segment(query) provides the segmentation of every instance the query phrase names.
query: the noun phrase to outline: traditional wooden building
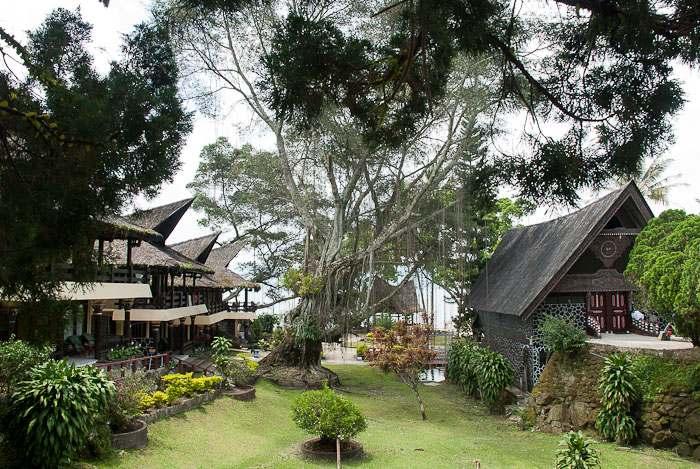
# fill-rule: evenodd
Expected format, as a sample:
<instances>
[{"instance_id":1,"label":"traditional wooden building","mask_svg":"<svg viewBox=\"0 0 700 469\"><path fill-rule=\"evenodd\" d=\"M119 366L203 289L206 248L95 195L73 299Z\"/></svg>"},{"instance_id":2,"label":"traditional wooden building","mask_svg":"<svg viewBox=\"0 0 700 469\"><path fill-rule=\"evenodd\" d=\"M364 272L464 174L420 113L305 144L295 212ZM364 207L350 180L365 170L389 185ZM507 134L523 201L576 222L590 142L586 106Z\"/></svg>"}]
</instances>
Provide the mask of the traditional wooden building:
<instances>
[{"instance_id":1,"label":"traditional wooden building","mask_svg":"<svg viewBox=\"0 0 700 469\"><path fill-rule=\"evenodd\" d=\"M421 321L423 310L419 305L418 299L415 286L413 279L407 281L396 290L397 286L392 285L382 278L376 275L370 293L370 304L377 305L372 312L374 318L378 314L388 314L393 321L402 320L412 324Z\"/></svg>"},{"instance_id":2,"label":"traditional wooden building","mask_svg":"<svg viewBox=\"0 0 700 469\"><path fill-rule=\"evenodd\" d=\"M625 186L568 215L536 225L515 228L507 232L475 283L470 298L472 309L476 312L475 327L489 346L505 355L513 364L521 388L531 388L537 380L546 360L546 354L539 338L539 327L545 315L559 315L569 318L590 334L628 332L631 325L631 293L636 289L623 275L635 237L654 215L636 185L631 182Z\"/></svg>"}]
</instances>

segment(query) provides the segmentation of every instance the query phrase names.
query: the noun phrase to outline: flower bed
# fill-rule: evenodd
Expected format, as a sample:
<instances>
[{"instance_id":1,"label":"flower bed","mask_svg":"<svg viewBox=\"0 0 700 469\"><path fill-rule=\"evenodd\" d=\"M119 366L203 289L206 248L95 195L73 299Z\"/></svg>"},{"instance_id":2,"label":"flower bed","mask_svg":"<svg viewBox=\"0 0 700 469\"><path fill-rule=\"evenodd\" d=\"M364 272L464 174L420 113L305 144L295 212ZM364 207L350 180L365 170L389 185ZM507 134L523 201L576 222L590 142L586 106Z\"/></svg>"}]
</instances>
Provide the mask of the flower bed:
<instances>
[{"instance_id":1,"label":"flower bed","mask_svg":"<svg viewBox=\"0 0 700 469\"><path fill-rule=\"evenodd\" d=\"M146 422L151 423L159 419L179 414L190 410L215 399L221 395L220 390L216 389L207 392L203 394L198 394L191 398L185 398L171 405L165 407L148 409L140 418Z\"/></svg>"}]
</instances>

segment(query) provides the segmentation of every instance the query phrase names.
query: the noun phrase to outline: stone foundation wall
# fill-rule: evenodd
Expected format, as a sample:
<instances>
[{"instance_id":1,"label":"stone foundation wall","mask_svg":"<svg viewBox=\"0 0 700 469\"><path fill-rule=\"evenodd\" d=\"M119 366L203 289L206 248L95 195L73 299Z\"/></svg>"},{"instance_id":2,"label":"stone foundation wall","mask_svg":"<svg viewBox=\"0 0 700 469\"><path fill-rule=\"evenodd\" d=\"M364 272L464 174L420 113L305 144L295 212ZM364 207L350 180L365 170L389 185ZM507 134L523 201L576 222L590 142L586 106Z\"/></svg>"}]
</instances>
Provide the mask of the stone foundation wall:
<instances>
[{"instance_id":1,"label":"stone foundation wall","mask_svg":"<svg viewBox=\"0 0 700 469\"><path fill-rule=\"evenodd\" d=\"M541 376L539 384L533 389L528 405L528 413L533 419L535 428L541 431L559 433L571 430L594 430L595 420L601 404L597 388L597 383L605 356L617 350L610 347L595 345L587 353L575 358L568 358L555 354L548 362ZM636 412L635 416L641 441L656 448L672 449L681 456L700 459L700 402L689 393L676 391L660 394L651 401L645 401ZM644 350L628 350L633 353L650 353L662 355L692 354L698 355L699 351L692 350L671 352L659 352Z\"/></svg>"}]
</instances>

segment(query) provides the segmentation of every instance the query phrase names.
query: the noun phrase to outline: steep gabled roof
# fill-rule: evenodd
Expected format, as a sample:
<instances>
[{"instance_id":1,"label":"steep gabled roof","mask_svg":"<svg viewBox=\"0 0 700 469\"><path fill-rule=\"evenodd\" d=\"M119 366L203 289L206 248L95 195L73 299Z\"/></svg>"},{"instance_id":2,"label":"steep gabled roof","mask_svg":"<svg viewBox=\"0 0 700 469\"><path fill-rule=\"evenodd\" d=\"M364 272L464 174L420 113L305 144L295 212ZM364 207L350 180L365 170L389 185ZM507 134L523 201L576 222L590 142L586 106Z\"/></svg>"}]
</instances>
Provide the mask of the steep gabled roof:
<instances>
[{"instance_id":1,"label":"steep gabled roof","mask_svg":"<svg viewBox=\"0 0 700 469\"><path fill-rule=\"evenodd\" d=\"M176 202L144 210L139 210L126 217L130 222L143 227L151 229L161 234L164 242L172 232L177 225L184 214L189 208L194 200L194 198L188 198ZM158 242L156 240L151 241Z\"/></svg>"},{"instance_id":2,"label":"steep gabled roof","mask_svg":"<svg viewBox=\"0 0 700 469\"><path fill-rule=\"evenodd\" d=\"M635 183L631 182L625 186L568 215L540 224L512 229L505 234L493 255L474 284L471 294L471 307L480 312L492 312L527 317L551 291L625 203L632 203L638 212L639 223L643 226L653 215Z\"/></svg>"},{"instance_id":3,"label":"steep gabled roof","mask_svg":"<svg viewBox=\"0 0 700 469\"><path fill-rule=\"evenodd\" d=\"M212 249L205 264L212 268L217 268L226 269L231 262L241 250L244 245L242 242L234 242Z\"/></svg>"},{"instance_id":4,"label":"steep gabled roof","mask_svg":"<svg viewBox=\"0 0 700 469\"><path fill-rule=\"evenodd\" d=\"M394 293L396 286L391 285L385 280L378 276L376 276L372 285L370 293L370 297L372 304L376 304L393 293L390 299L385 301L377 307L377 311L387 311L394 314L413 314L418 312L418 303L415 286L412 280L406 282Z\"/></svg>"},{"instance_id":5,"label":"steep gabled roof","mask_svg":"<svg viewBox=\"0 0 700 469\"><path fill-rule=\"evenodd\" d=\"M190 258L202 263L206 263L211 251L221 232L220 231L203 236L170 245L169 246L173 249Z\"/></svg>"},{"instance_id":6,"label":"steep gabled roof","mask_svg":"<svg viewBox=\"0 0 700 469\"><path fill-rule=\"evenodd\" d=\"M214 270L192 259L187 257L167 246L153 244L147 241L143 241L140 245L132 248L132 264L136 266L170 268L186 272L213 273ZM127 254L126 241L120 240L114 240L105 250L105 254L110 261L118 265L127 265Z\"/></svg>"},{"instance_id":7,"label":"steep gabled roof","mask_svg":"<svg viewBox=\"0 0 700 469\"><path fill-rule=\"evenodd\" d=\"M214 286L226 289L246 288L259 289L260 285L254 282L247 280L238 274L229 270L228 266L231 262L244 246L244 242L234 242L211 250L206 261L206 266L214 271L213 275L204 276L200 281L200 285L205 286Z\"/></svg>"},{"instance_id":8,"label":"steep gabled roof","mask_svg":"<svg viewBox=\"0 0 700 469\"><path fill-rule=\"evenodd\" d=\"M96 220L95 224L98 238L107 240L132 238L135 239L148 239L160 242L164 239L158 232L132 223L128 220L120 216L114 215L108 215Z\"/></svg>"}]
</instances>

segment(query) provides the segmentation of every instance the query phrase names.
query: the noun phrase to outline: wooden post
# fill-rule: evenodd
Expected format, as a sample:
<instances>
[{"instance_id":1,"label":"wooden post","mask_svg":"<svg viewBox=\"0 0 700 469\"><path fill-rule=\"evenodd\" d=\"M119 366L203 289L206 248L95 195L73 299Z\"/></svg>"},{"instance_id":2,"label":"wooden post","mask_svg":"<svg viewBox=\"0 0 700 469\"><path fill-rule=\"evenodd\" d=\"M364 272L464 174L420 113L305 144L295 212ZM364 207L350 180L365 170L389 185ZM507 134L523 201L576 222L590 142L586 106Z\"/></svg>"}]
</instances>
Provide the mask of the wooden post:
<instances>
[{"instance_id":1,"label":"wooden post","mask_svg":"<svg viewBox=\"0 0 700 469\"><path fill-rule=\"evenodd\" d=\"M124 327L126 335L127 341L131 342L132 338L132 330L130 316L131 309L131 305L128 301L124 303Z\"/></svg>"},{"instance_id":2,"label":"wooden post","mask_svg":"<svg viewBox=\"0 0 700 469\"><path fill-rule=\"evenodd\" d=\"M170 307L172 308L174 304L174 277L175 277L174 273L171 273L170 276L171 280L170 289Z\"/></svg>"},{"instance_id":3,"label":"wooden post","mask_svg":"<svg viewBox=\"0 0 700 469\"><path fill-rule=\"evenodd\" d=\"M340 445L340 441L339 438L336 438L336 463L337 469L340 469L341 467Z\"/></svg>"},{"instance_id":4,"label":"wooden post","mask_svg":"<svg viewBox=\"0 0 700 469\"><path fill-rule=\"evenodd\" d=\"M179 323L180 323L179 327L180 345L180 354L183 355L185 354L185 318L180 318Z\"/></svg>"},{"instance_id":5,"label":"wooden post","mask_svg":"<svg viewBox=\"0 0 700 469\"><path fill-rule=\"evenodd\" d=\"M133 275L132 254L132 241L131 239L127 239L127 262L128 276L129 278L128 283L131 283L133 280Z\"/></svg>"}]
</instances>

